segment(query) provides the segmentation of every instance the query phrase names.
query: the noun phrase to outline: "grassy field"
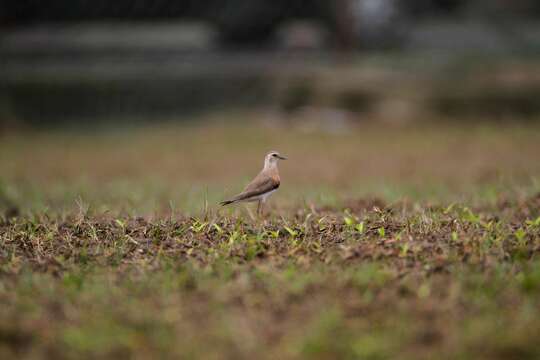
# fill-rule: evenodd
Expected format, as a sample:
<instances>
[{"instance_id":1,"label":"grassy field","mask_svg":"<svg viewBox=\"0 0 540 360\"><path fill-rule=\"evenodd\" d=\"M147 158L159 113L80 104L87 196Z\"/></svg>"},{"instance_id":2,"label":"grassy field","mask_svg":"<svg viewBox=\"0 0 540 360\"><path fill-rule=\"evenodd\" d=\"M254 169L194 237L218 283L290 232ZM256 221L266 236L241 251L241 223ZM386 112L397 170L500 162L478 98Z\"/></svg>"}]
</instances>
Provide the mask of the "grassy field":
<instances>
[{"instance_id":1,"label":"grassy field","mask_svg":"<svg viewBox=\"0 0 540 360\"><path fill-rule=\"evenodd\" d=\"M150 358L387 359L538 359L540 353L540 125L415 125L400 127L365 125L340 134L250 125L211 122L207 125L163 126L85 134L76 132L16 133L3 136L0 147L0 358ZM218 208L218 201L238 191L260 169L264 153L274 148L290 158L281 164L282 187L271 199L265 220L252 221L242 207ZM251 118L249 113L230 117Z\"/></svg>"}]
</instances>

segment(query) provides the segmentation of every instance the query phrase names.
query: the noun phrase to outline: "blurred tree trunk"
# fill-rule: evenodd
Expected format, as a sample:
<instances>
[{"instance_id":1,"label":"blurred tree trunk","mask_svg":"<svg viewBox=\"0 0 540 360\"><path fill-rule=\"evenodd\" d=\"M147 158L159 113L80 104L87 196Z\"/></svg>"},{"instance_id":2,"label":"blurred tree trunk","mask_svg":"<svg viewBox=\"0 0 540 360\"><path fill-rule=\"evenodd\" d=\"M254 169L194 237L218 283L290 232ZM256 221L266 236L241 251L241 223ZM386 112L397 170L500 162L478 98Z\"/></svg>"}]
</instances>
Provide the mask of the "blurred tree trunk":
<instances>
[{"instance_id":1,"label":"blurred tree trunk","mask_svg":"<svg viewBox=\"0 0 540 360\"><path fill-rule=\"evenodd\" d=\"M336 43L339 49L343 51L351 51L357 46L357 35L355 29L358 28L356 22L359 20L354 17L352 2L354 0L333 0L334 8L334 15L335 27Z\"/></svg>"}]
</instances>

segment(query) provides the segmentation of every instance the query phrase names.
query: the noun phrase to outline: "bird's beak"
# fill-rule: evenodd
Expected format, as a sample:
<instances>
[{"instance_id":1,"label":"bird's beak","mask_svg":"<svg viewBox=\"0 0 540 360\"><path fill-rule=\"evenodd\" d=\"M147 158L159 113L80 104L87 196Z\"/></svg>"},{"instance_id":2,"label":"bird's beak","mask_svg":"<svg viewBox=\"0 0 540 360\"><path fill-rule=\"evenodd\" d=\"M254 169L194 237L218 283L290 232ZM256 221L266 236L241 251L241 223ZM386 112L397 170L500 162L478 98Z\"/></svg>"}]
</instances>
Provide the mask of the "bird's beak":
<instances>
[{"instance_id":1,"label":"bird's beak","mask_svg":"<svg viewBox=\"0 0 540 360\"><path fill-rule=\"evenodd\" d=\"M283 156L279 155L278 154L278 158L282 160L287 160L287 158Z\"/></svg>"}]
</instances>

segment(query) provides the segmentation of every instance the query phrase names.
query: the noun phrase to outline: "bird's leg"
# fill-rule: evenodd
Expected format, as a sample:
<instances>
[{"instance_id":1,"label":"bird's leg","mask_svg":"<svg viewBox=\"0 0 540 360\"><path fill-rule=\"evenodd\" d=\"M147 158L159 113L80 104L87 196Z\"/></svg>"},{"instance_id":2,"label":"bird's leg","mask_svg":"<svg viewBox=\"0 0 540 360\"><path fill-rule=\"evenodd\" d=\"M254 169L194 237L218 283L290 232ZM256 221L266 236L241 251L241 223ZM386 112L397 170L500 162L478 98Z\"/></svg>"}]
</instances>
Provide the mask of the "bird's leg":
<instances>
[{"instance_id":1,"label":"bird's leg","mask_svg":"<svg viewBox=\"0 0 540 360\"><path fill-rule=\"evenodd\" d=\"M264 218L264 210L265 200L261 200L260 205L260 217L263 218Z\"/></svg>"},{"instance_id":2,"label":"bird's leg","mask_svg":"<svg viewBox=\"0 0 540 360\"><path fill-rule=\"evenodd\" d=\"M257 217L259 217L260 218L262 211L261 212L262 208L262 201L260 200L258 201L257 210Z\"/></svg>"},{"instance_id":3,"label":"bird's leg","mask_svg":"<svg viewBox=\"0 0 540 360\"><path fill-rule=\"evenodd\" d=\"M249 207L249 206L246 205L245 207L250 217L254 222L255 218L252 213Z\"/></svg>"}]
</instances>

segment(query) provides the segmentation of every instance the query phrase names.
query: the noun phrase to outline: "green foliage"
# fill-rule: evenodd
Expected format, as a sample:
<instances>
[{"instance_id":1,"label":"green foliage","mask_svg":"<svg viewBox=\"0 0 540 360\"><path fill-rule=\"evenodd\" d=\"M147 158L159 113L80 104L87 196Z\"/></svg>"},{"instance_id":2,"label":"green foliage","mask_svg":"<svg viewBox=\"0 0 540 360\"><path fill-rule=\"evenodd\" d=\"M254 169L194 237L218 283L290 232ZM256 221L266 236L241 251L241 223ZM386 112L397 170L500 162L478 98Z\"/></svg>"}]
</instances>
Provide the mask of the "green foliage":
<instances>
[{"instance_id":1,"label":"green foliage","mask_svg":"<svg viewBox=\"0 0 540 360\"><path fill-rule=\"evenodd\" d=\"M299 232L290 228L291 227L285 226L284 227L284 228L289 235L294 239L295 238L299 235Z\"/></svg>"},{"instance_id":2,"label":"green foliage","mask_svg":"<svg viewBox=\"0 0 540 360\"><path fill-rule=\"evenodd\" d=\"M363 221L355 225L355 230L359 232L361 235L364 231L364 223Z\"/></svg>"}]
</instances>

